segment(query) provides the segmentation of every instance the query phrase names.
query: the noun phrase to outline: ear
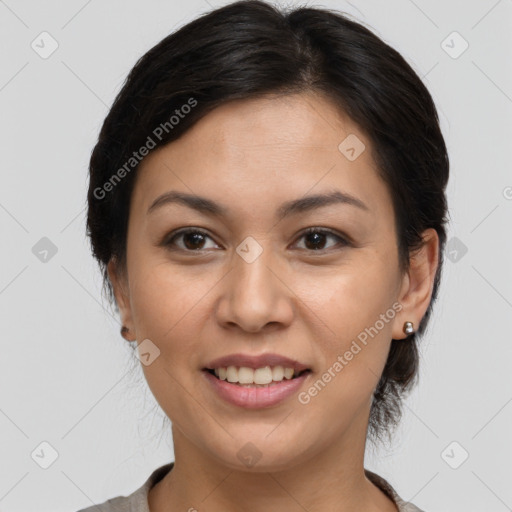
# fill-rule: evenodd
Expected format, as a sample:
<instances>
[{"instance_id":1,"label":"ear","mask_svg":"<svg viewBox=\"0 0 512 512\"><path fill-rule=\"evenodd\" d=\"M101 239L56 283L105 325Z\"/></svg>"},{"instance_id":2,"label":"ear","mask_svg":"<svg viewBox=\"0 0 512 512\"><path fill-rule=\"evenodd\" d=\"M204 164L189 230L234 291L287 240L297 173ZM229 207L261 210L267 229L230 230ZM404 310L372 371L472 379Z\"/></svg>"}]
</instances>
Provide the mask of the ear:
<instances>
[{"instance_id":1,"label":"ear","mask_svg":"<svg viewBox=\"0 0 512 512\"><path fill-rule=\"evenodd\" d=\"M439 245L439 239L436 229L430 228L423 232L422 236L423 240L423 244L421 248L410 254L410 267L408 271L404 276L402 282L398 302L402 305L402 309L395 317L393 328L393 339L405 339L407 336L403 331L404 322L408 321L413 322L415 332L416 331L430 303L436 273L438 265Z\"/></svg>"},{"instance_id":2,"label":"ear","mask_svg":"<svg viewBox=\"0 0 512 512\"><path fill-rule=\"evenodd\" d=\"M112 285L116 301L118 306L122 325L127 327L129 331L125 337L131 341L135 341L136 337L133 320L129 291L128 282L126 274L119 266L116 260L112 257L107 266L107 272Z\"/></svg>"}]
</instances>

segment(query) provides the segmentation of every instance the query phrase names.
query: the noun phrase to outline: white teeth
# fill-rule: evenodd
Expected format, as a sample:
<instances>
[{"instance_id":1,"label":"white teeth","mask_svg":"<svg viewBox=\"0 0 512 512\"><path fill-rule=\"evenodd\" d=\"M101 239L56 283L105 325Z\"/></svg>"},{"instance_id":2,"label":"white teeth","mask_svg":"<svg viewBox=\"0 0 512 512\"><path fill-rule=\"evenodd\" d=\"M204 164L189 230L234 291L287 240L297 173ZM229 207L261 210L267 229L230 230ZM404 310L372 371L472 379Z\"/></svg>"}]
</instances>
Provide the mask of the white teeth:
<instances>
[{"instance_id":1,"label":"white teeth","mask_svg":"<svg viewBox=\"0 0 512 512\"><path fill-rule=\"evenodd\" d=\"M272 380L277 381L282 381L284 377L284 370L283 366L277 365L279 366L275 366L272 370Z\"/></svg>"},{"instance_id":2,"label":"white teeth","mask_svg":"<svg viewBox=\"0 0 512 512\"><path fill-rule=\"evenodd\" d=\"M272 370L270 366L267 366L263 368L259 368L254 371L254 383L262 385L263 384L267 384L271 383L273 379L273 375ZM241 367L240 372L244 369Z\"/></svg>"},{"instance_id":3,"label":"white teeth","mask_svg":"<svg viewBox=\"0 0 512 512\"><path fill-rule=\"evenodd\" d=\"M251 384L255 382L257 382L253 379L255 378L255 373L256 373L252 368L242 367L238 369L238 382L241 384Z\"/></svg>"},{"instance_id":4,"label":"white teeth","mask_svg":"<svg viewBox=\"0 0 512 512\"><path fill-rule=\"evenodd\" d=\"M291 379L293 377L294 371L292 368L285 368L284 371L284 377L287 379Z\"/></svg>"},{"instance_id":5,"label":"white teeth","mask_svg":"<svg viewBox=\"0 0 512 512\"><path fill-rule=\"evenodd\" d=\"M247 367L240 367L232 366L215 368L213 373L221 380L226 380L231 383L238 383L241 385L252 385L252 384L265 386L275 382L280 382L284 379L292 379L294 375L294 369L278 365L274 367L266 366L261 368L255 369Z\"/></svg>"},{"instance_id":6,"label":"white teeth","mask_svg":"<svg viewBox=\"0 0 512 512\"><path fill-rule=\"evenodd\" d=\"M226 375L227 381L233 383L237 383L238 381L238 371L236 367L234 366L228 366Z\"/></svg>"}]
</instances>

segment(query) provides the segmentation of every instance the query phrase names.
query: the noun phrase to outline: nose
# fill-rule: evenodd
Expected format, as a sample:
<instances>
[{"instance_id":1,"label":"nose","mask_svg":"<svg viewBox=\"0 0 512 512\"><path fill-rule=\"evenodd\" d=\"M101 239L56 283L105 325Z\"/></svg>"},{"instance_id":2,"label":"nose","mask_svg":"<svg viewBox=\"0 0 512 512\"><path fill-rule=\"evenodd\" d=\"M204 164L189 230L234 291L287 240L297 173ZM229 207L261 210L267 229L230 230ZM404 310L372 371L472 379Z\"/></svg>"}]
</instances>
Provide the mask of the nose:
<instances>
[{"instance_id":1,"label":"nose","mask_svg":"<svg viewBox=\"0 0 512 512\"><path fill-rule=\"evenodd\" d=\"M247 332L269 331L290 325L294 312L293 293L287 285L284 273L277 264L270 253L270 249L265 249L254 261L248 262L236 252L233 258L233 266L223 280L223 284L219 287L221 295L218 301L216 310L217 320L224 328L232 329L237 328Z\"/></svg>"}]
</instances>

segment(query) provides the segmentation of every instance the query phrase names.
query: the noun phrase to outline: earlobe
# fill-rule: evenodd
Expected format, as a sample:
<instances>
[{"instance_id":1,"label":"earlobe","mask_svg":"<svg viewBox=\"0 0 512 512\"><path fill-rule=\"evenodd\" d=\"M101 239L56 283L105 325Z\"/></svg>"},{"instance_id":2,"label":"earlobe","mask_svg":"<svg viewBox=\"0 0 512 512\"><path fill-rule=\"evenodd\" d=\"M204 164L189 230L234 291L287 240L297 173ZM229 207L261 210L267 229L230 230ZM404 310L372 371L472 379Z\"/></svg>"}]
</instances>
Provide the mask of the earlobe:
<instances>
[{"instance_id":1,"label":"earlobe","mask_svg":"<svg viewBox=\"0 0 512 512\"><path fill-rule=\"evenodd\" d=\"M429 228L423 232L422 236L423 240L423 245L416 251L410 255L410 262L409 269L403 280L398 300L402 307L401 311L395 318L395 322L393 326L393 339L405 339L408 335L404 333L404 326L405 322L412 322L416 331L430 304L436 272L438 267L439 247L439 240L438 235L435 229Z\"/></svg>"},{"instance_id":2,"label":"earlobe","mask_svg":"<svg viewBox=\"0 0 512 512\"><path fill-rule=\"evenodd\" d=\"M127 338L128 332L134 332L133 326L130 301L125 275L119 269L115 260L111 259L107 266L108 275L113 288L114 294L119 310L120 318L125 334L121 333L126 340ZM131 342L135 340L127 340Z\"/></svg>"}]
</instances>

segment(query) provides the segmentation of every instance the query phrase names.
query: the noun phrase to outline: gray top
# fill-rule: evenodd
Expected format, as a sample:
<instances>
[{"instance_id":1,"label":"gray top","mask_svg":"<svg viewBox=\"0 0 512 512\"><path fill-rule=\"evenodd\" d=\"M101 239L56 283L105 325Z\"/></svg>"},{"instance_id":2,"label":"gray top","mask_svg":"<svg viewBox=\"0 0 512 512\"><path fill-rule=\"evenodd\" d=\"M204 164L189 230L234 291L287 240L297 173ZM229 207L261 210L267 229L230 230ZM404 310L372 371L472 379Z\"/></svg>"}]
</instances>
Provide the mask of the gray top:
<instances>
[{"instance_id":1,"label":"gray top","mask_svg":"<svg viewBox=\"0 0 512 512\"><path fill-rule=\"evenodd\" d=\"M150 512L148 504L148 494L150 489L157 483L173 468L174 462L172 462L155 469L142 486L128 496L119 496L108 500L103 503L79 510L78 512ZM414 505L401 499L396 492L388 482L377 474L365 469L365 473L368 479L383 491L397 506L399 512L425 512Z\"/></svg>"}]
</instances>

